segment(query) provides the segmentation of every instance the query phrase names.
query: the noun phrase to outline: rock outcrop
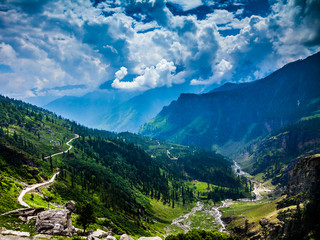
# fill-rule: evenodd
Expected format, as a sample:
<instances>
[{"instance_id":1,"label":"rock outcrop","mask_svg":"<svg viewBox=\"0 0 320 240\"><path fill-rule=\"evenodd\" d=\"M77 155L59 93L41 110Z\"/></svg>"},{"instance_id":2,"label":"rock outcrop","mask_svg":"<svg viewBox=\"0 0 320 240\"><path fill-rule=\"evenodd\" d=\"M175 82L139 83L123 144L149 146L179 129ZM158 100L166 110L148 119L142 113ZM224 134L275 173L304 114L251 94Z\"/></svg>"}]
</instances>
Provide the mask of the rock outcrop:
<instances>
[{"instance_id":1,"label":"rock outcrop","mask_svg":"<svg viewBox=\"0 0 320 240\"><path fill-rule=\"evenodd\" d=\"M141 237L137 240L163 240L159 237Z\"/></svg>"},{"instance_id":2,"label":"rock outcrop","mask_svg":"<svg viewBox=\"0 0 320 240\"><path fill-rule=\"evenodd\" d=\"M66 209L53 209L46 211L40 212L37 216L35 228L36 232L44 234L56 235L71 236L76 233L76 229L73 226L71 220L71 213L75 208L75 202L71 201L69 201L66 205Z\"/></svg>"},{"instance_id":3,"label":"rock outcrop","mask_svg":"<svg viewBox=\"0 0 320 240\"><path fill-rule=\"evenodd\" d=\"M75 233L75 229L72 225L71 218L71 213L69 210L65 209L54 209L46 211L45 211L38 214L37 216L35 228L36 232L44 234L56 235L71 236Z\"/></svg>"},{"instance_id":4,"label":"rock outcrop","mask_svg":"<svg viewBox=\"0 0 320 240\"><path fill-rule=\"evenodd\" d=\"M283 235L285 230L284 223L280 221L281 222L271 222L265 218L264 218L259 221L259 223L262 228L262 232L255 237L259 237L255 239L282 239Z\"/></svg>"},{"instance_id":5,"label":"rock outcrop","mask_svg":"<svg viewBox=\"0 0 320 240\"><path fill-rule=\"evenodd\" d=\"M106 240L117 240L114 236L110 235L108 236L107 236Z\"/></svg>"},{"instance_id":6,"label":"rock outcrop","mask_svg":"<svg viewBox=\"0 0 320 240\"><path fill-rule=\"evenodd\" d=\"M121 234L120 240L135 240L129 236L130 235L124 234L122 236Z\"/></svg>"},{"instance_id":7,"label":"rock outcrop","mask_svg":"<svg viewBox=\"0 0 320 240\"><path fill-rule=\"evenodd\" d=\"M109 233L104 231L100 229L98 229L95 231L89 230L88 232L89 234L88 239L106 239L107 236L109 236Z\"/></svg>"},{"instance_id":8,"label":"rock outcrop","mask_svg":"<svg viewBox=\"0 0 320 240\"><path fill-rule=\"evenodd\" d=\"M312 190L317 184L320 184L320 154L317 154L312 156L303 158L297 164L293 171L293 173L291 179L290 179L288 184L286 194L287 192L288 197L292 197L298 195L298 194L303 195L301 200L308 197L309 194Z\"/></svg>"},{"instance_id":9,"label":"rock outcrop","mask_svg":"<svg viewBox=\"0 0 320 240\"><path fill-rule=\"evenodd\" d=\"M67 209L72 212L76 209L75 208L76 205L74 201L68 201L66 204L66 209Z\"/></svg>"}]
</instances>

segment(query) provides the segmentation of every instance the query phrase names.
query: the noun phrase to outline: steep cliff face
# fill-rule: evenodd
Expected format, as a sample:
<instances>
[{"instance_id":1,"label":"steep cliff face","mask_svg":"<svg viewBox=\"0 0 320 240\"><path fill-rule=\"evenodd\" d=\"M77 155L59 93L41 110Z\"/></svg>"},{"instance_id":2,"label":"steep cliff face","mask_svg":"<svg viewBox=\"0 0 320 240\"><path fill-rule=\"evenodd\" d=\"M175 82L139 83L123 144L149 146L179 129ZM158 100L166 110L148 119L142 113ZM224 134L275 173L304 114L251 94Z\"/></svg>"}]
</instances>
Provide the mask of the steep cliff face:
<instances>
[{"instance_id":1,"label":"steep cliff face","mask_svg":"<svg viewBox=\"0 0 320 240\"><path fill-rule=\"evenodd\" d=\"M302 240L313 239L320 239L320 221L319 217L320 211L320 154L316 154L308 157L301 158L291 172L291 177L287 185L286 196L277 200L271 201L261 202L256 205L257 208L263 206L264 211L259 211L261 219L253 221L251 216L247 221L240 221L241 215L236 217L230 218L232 228L230 230L234 235L238 236L242 239L281 239L285 240L296 239ZM272 210L272 214L265 209L273 209L272 204L276 204L276 209ZM247 205L246 211L243 210L241 214L252 211Z\"/></svg>"},{"instance_id":2,"label":"steep cliff face","mask_svg":"<svg viewBox=\"0 0 320 240\"><path fill-rule=\"evenodd\" d=\"M312 156L301 159L297 164L293 171L291 179L289 180L286 192L288 197L295 196L302 193L307 198L320 183L320 153Z\"/></svg>"},{"instance_id":3,"label":"steep cliff face","mask_svg":"<svg viewBox=\"0 0 320 240\"><path fill-rule=\"evenodd\" d=\"M242 153L237 155L237 160L242 162L245 167L245 171L249 172L254 175L261 173L263 173L264 180L272 178L275 184L280 183L285 186L289 178L289 172L293 170L297 158L300 158L320 153L320 118L314 117L316 118L306 119L302 120L291 125L276 131L266 137L254 142L245 148Z\"/></svg>"}]
</instances>

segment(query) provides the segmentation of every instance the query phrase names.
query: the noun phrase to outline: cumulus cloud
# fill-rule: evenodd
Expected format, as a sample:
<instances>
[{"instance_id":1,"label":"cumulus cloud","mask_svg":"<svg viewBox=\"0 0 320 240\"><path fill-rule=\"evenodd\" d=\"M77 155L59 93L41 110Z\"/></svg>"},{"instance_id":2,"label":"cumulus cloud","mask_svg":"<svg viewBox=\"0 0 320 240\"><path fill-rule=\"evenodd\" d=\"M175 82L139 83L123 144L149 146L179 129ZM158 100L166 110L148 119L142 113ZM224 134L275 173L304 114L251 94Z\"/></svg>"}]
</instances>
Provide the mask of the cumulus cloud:
<instances>
[{"instance_id":1,"label":"cumulus cloud","mask_svg":"<svg viewBox=\"0 0 320 240\"><path fill-rule=\"evenodd\" d=\"M122 80L128 73L127 68L125 67L121 67L120 70L115 73L115 75L118 80Z\"/></svg>"},{"instance_id":2,"label":"cumulus cloud","mask_svg":"<svg viewBox=\"0 0 320 240\"><path fill-rule=\"evenodd\" d=\"M119 71L116 74L117 78L113 81L112 85L114 88L134 90L145 90L153 88L160 87L164 86L171 87L175 80L173 75L176 69L173 63L163 59L155 66L145 68L143 74L135 78L130 82L127 81L123 82L120 81L123 76L122 72L127 70L124 67L123 70L120 74ZM119 74L121 78L118 78ZM118 73L118 77L117 74Z\"/></svg>"},{"instance_id":3,"label":"cumulus cloud","mask_svg":"<svg viewBox=\"0 0 320 240\"><path fill-rule=\"evenodd\" d=\"M85 5L74 4L73 9L69 6L67 11L63 14L66 7L62 3L43 1L40 8L36 11L30 12L26 10L27 5L26 1L8 1L7 4L1 5L1 9L5 9L5 11L0 11L0 20L2 27L0 30L0 50L2 53L0 57L0 64L6 64L12 69L14 73L5 75L1 74L2 87L2 93L19 98L49 94L60 96L71 92L62 89L53 91L41 91L44 89L52 89L69 85L74 85L83 84L87 86L86 92L92 90L99 86L107 77L111 77L107 71L109 64L102 58L101 54L97 52L76 35L83 35L81 27L84 22L76 15L92 5ZM101 11L97 14L95 9L86 12L86 14L99 17ZM80 94L86 91L82 89L79 89L72 94ZM36 3L31 1L28 4Z\"/></svg>"},{"instance_id":4,"label":"cumulus cloud","mask_svg":"<svg viewBox=\"0 0 320 240\"><path fill-rule=\"evenodd\" d=\"M110 1L89 1L85 0L71 1L8 0L0 2L0 66L11 71L0 70L1 93L14 97L37 96L43 95L82 94L97 88L106 81L112 81L113 88L132 90L143 90L185 82L195 85L207 85L229 81L237 82L250 81L263 77L289 62L309 55L320 50L320 1L302 0L270 1L270 9L261 15L251 13L247 7L253 0L223 1L207 1L167 0L181 6L179 14L170 11L165 0ZM203 4L210 10L200 18L199 11L184 12ZM129 82L122 79L129 73L138 77ZM63 86L82 85L87 87L66 90Z\"/></svg>"}]
</instances>

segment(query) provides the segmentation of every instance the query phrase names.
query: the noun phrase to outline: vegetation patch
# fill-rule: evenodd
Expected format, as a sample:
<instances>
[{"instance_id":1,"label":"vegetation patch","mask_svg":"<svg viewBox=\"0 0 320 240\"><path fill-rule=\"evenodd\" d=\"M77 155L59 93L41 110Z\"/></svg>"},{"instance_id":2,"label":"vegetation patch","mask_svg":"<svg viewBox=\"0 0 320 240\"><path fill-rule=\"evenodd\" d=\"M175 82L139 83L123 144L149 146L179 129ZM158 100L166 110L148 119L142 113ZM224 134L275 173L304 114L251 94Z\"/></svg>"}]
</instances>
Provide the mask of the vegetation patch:
<instances>
[{"instance_id":1,"label":"vegetation patch","mask_svg":"<svg viewBox=\"0 0 320 240\"><path fill-rule=\"evenodd\" d=\"M7 177L3 176L0 175L0 214L16 209L21 207L22 206L18 203L17 198L21 189L22 189L23 185L16 182L12 180Z\"/></svg>"}]
</instances>

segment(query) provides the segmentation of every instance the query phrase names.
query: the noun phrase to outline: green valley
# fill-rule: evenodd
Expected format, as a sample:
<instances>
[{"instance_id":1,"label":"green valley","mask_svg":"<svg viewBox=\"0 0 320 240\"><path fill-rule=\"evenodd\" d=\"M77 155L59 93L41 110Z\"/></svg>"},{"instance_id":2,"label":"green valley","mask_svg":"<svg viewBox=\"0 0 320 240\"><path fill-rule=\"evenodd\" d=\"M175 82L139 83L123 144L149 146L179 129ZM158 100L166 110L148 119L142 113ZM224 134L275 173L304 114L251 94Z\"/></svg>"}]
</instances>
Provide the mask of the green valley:
<instances>
[{"instance_id":1,"label":"green valley","mask_svg":"<svg viewBox=\"0 0 320 240\"><path fill-rule=\"evenodd\" d=\"M87 228L95 230L99 228L119 235L126 233L134 237L145 236L165 235L173 232L168 228L173 220L191 211L198 201L208 201L217 203L226 198L238 198L251 196L246 178L236 176L231 169L231 161L218 154L203 150L197 147L186 146L155 140L129 133L118 134L94 129L90 129L56 115L41 108L1 96L0 106L1 116L0 140L1 146L0 188L1 214L22 207L17 200L18 194L25 186L48 181L54 173L59 172L53 184L49 186L36 188L24 196L23 200L32 208L58 209L71 199L77 203L73 223L77 228L83 228L76 220L82 205L88 203L92 205L96 220ZM10 215L1 215L0 227L4 227L9 230L34 228L35 221L26 223ZM199 222L207 216L200 212L195 215L193 228L199 228ZM69 150L66 143L76 135L80 135L70 143L73 147ZM208 230L217 230L218 228L208 227ZM36 235L33 229L29 234Z\"/></svg>"}]
</instances>

